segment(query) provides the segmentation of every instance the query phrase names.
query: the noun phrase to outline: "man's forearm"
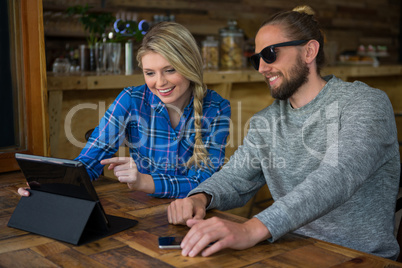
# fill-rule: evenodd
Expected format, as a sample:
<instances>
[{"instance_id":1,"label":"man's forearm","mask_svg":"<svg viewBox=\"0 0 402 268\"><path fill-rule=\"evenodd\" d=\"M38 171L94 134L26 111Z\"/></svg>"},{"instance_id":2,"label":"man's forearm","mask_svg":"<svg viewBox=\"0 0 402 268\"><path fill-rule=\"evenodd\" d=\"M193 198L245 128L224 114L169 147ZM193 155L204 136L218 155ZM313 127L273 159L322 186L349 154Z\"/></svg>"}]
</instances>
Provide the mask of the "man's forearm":
<instances>
[{"instance_id":1,"label":"man's forearm","mask_svg":"<svg viewBox=\"0 0 402 268\"><path fill-rule=\"evenodd\" d=\"M271 237L271 234L267 227L258 219L254 217L244 223L245 228L246 228L248 234L250 234L250 238L254 241L258 241L256 243L263 241Z\"/></svg>"}]
</instances>

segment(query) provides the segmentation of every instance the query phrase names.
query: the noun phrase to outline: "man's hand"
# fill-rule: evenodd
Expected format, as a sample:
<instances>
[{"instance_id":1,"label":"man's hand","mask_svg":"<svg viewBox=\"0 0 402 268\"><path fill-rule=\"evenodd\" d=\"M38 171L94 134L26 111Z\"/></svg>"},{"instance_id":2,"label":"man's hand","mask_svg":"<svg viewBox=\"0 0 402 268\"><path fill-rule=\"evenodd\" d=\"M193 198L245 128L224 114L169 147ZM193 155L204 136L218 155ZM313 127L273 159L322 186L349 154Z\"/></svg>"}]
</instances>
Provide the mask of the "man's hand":
<instances>
[{"instance_id":1,"label":"man's hand","mask_svg":"<svg viewBox=\"0 0 402 268\"><path fill-rule=\"evenodd\" d=\"M123 183L127 183L128 187L131 189L142 191L148 193L154 193L155 189L155 185L152 176L147 174L143 174L139 172L136 165L134 161L131 157L115 157L113 158L101 160L102 165L109 165L108 169L114 171L114 175L118 178L119 181Z\"/></svg>"},{"instance_id":2,"label":"man's hand","mask_svg":"<svg viewBox=\"0 0 402 268\"><path fill-rule=\"evenodd\" d=\"M178 199L174 201L169 205L168 210L168 220L170 224L176 224L174 225L180 224L185 225L187 220L192 219L203 219L206 214L206 208L209 202L208 197L205 193L201 193L182 199Z\"/></svg>"},{"instance_id":3,"label":"man's hand","mask_svg":"<svg viewBox=\"0 0 402 268\"><path fill-rule=\"evenodd\" d=\"M242 224L233 222L215 217L205 220L191 219L187 221L187 225L191 228L181 243L182 253L183 256L187 256L194 257L201 252L204 257L212 254L226 248L238 249L238 250L250 248L259 242L267 239L272 236L269 231L263 223L256 218L253 218ZM209 248L208 246L211 242L215 242Z\"/></svg>"}]
</instances>

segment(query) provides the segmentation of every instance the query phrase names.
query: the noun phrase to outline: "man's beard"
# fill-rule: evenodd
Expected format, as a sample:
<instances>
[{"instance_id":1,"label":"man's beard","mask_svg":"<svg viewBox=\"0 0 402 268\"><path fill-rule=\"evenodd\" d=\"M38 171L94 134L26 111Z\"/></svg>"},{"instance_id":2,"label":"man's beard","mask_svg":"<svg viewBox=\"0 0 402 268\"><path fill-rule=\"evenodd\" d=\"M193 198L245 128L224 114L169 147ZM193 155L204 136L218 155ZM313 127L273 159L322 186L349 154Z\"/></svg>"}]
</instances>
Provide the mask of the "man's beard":
<instances>
[{"instance_id":1,"label":"man's beard","mask_svg":"<svg viewBox=\"0 0 402 268\"><path fill-rule=\"evenodd\" d=\"M308 81L309 69L306 63L303 62L299 56L296 63L290 70L289 73L290 79L286 79L282 74L277 74L283 77L282 84L275 88L271 88L269 81L266 77L265 80L271 92L271 96L276 99L281 100L286 100L290 98L295 92L297 92L300 87Z\"/></svg>"}]
</instances>

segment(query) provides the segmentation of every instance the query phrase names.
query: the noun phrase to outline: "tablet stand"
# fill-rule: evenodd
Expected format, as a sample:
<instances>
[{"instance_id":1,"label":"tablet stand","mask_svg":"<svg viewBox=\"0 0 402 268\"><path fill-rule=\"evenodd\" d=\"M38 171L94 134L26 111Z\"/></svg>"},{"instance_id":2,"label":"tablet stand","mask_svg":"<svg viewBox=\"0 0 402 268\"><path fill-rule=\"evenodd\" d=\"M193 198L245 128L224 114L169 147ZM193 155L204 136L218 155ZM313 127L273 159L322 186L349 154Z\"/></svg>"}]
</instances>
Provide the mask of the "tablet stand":
<instances>
[{"instance_id":1,"label":"tablet stand","mask_svg":"<svg viewBox=\"0 0 402 268\"><path fill-rule=\"evenodd\" d=\"M129 228L137 224L137 221L125 218L108 215L104 214L99 201L92 201L33 190L31 188L29 197L22 197L14 211L8 223L8 226L45 236L76 245L80 245L97 240Z\"/></svg>"}]
</instances>

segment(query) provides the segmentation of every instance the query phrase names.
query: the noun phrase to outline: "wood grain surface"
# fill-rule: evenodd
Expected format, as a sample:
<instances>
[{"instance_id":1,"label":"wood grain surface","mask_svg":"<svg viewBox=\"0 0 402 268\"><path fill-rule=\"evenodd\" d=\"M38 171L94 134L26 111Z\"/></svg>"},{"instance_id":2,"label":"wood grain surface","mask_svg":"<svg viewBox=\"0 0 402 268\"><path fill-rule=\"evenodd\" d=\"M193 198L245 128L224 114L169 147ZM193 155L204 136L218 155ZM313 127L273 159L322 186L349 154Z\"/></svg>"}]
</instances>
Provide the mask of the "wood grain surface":
<instances>
[{"instance_id":1,"label":"wood grain surface","mask_svg":"<svg viewBox=\"0 0 402 268\"><path fill-rule=\"evenodd\" d=\"M166 213L167 206L173 200L167 199L158 199L139 192L129 190L127 186L107 177L103 177L94 183L96 189L107 214L131 218L139 221L137 225L127 230L82 246L76 246L16 229L6 226L20 198L16 189L25 185L25 180L20 172L0 174L0 267L175 267L321 267L402 267L399 263L314 239L293 234L288 234L275 243L263 242L249 249L240 251L230 249L226 249L209 257L183 257L180 250L164 250L158 248L158 236L184 236L189 229L185 226L176 226L168 224ZM248 219L228 213L214 210L207 213L207 217L219 217L238 222L243 222Z\"/></svg>"}]
</instances>

